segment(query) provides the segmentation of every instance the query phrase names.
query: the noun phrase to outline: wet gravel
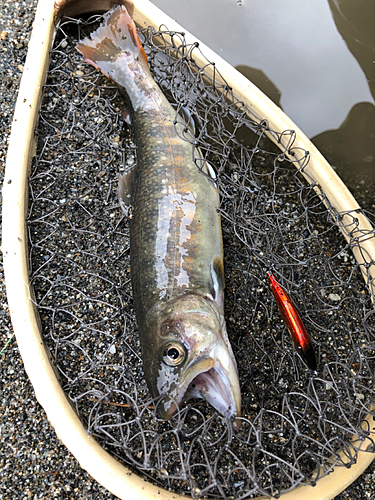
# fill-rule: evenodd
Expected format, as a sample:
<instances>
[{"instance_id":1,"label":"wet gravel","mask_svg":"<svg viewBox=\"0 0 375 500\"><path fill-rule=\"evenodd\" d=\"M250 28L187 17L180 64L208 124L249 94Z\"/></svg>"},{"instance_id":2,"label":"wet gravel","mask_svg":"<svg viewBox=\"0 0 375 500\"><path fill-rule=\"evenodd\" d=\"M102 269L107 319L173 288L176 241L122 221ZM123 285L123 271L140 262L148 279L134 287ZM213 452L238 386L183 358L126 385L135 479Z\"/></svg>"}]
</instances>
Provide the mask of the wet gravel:
<instances>
[{"instance_id":1,"label":"wet gravel","mask_svg":"<svg viewBox=\"0 0 375 500\"><path fill-rule=\"evenodd\" d=\"M2 266L1 268L1 305L0 309L1 327L1 401L0 421L1 431L0 474L0 498L9 499L67 498L72 499L96 498L105 499L115 498L82 470L77 461L58 440L35 396L31 385L24 370L12 329L7 306ZM0 122L0 174L2 180L4 172L7 145L10 133L11 121L27 48L37 1L19 2L5 0L0 9L0 107L2 115ZM375 498L375 463L350 487L337 497L338 500L353 500L367 498ZM370 198L373 191L369 190L368 194Z\"/></svg>"}]
</instances>

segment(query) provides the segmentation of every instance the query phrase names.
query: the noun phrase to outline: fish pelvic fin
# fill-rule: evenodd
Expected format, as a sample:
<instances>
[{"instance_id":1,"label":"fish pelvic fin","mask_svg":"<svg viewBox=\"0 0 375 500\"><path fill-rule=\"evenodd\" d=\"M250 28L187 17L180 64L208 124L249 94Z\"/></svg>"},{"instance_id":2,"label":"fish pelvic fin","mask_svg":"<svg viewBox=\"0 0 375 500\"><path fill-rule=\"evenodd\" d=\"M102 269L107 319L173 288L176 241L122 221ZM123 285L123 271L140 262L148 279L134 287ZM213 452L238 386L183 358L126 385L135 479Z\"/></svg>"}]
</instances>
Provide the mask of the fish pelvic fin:
<instances>
[{"instance_id":1,"label":"fish pelvic fin","mask_svg":"<svg viewBox=\"0 0 375 500\"><path fill-rule=\"evenodd\" d=\"M126 9L124 5L117 5L105 14L103 18L103 22L97 30L91 34L91 39L87 37L82 41L77 44L76 48L83 56L86 62L103 72L106 76L110 77L111 63L114 63L121 55L125 54L129 57L131 54L133 60L137 61L144 67L148 68L148 64L147 57L137 33L135 25L132 19Z\"/></svg>"}]
</instances>

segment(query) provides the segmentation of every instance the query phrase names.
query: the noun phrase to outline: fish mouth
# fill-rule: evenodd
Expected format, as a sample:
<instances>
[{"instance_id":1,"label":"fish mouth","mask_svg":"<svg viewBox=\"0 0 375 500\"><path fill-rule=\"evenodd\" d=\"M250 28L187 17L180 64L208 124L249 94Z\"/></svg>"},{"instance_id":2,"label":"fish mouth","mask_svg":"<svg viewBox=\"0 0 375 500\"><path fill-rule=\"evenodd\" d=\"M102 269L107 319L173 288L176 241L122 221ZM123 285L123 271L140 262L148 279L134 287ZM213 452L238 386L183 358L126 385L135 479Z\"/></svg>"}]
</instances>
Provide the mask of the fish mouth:
<instances>
[{"instance_id":1,"label":"fish mouth","mask_svg":"<svg viewBox=\"0 0 375 500\"><path fill-rule=\"evenodd\" d=\"M241 398L237 372L235 365L231 366L229 370L224 368L220 361L210 358L206 358L197 362L187 370L184 378L173 398L168 394L165 394L157 407L158 416L163 419L169 420L177 411L181 403L193 398L198 398L206 400L211 405L222 415L227 418L234 417L239 417L241 412ZM235 418L234 422L234 426L237 430L240 425L240 420Z\"/></svg>"}]
</instances>

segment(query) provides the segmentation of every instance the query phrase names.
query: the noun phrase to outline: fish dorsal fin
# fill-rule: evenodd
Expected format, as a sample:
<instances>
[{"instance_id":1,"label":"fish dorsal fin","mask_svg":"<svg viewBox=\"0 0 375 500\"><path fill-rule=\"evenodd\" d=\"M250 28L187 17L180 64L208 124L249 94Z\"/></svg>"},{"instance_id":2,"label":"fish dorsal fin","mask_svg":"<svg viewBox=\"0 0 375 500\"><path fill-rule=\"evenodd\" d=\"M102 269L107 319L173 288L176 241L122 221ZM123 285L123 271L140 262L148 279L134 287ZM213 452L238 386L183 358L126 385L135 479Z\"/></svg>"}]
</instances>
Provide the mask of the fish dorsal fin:
<instances>
[{"instance_id":1,"label":"fish dorsal fin","mask_svg":"<svg viewBox=\"0 0 375 500\"><path fill-rule=\"evenodd\" d=\"M133 168L119 176L118 187L118 198L121 208L126 216L130 215L129 214L129 209L131 205L132 189L133 180L134 172L134 166Z\"/></svg>"},{"instance_id":2,"label":"fish dorsal fin","mask_svg":"<svg viewBox=\"0 0 375 500\"><path fill-rule=\"evenodd\" d=\"M102 71L106 76L110 76L107 71L110 69L110 63L115 61L118 57L124 53L132 54L133 58L148 67L147 57L138 36L135 25L125 7L121 5L117 5L105 14L103 18L103 23L96 31L91 34L91 39L87 38L77 44L76 48L84 57L85 61Z\"/></svg>"},{"instance_id":3,"label":"fish dorsal fin","mask_svg":"<svg viewBox=\"0 0 375 500\"><path fill-rule=\"evenodd\" d=\"M131 117L130 113L128 109L124 109L123 112L123 119L126 124L130 126L131 126Z\"/></svg>"}]
</instances>

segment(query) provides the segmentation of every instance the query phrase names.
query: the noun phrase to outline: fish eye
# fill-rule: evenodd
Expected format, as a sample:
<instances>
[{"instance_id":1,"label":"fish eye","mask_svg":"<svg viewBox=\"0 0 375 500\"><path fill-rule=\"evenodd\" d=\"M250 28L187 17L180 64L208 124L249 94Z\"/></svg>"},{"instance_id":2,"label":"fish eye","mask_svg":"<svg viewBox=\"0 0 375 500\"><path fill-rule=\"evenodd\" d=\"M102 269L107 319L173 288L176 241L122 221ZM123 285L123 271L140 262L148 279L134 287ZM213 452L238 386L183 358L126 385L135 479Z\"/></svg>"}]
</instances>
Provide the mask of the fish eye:
<instances>
[{"instance_id":1,"label":"fish eye","mask_svg":"<svg viewBox=\"0 0 375 500\"><path fill-rule=\"evenodd\" d=\"M181 344L175 343L168 343L164 350L163 358L163 362L169 366L179 366L184 361L186 357L186 353L185 349Z\"/></svg>"}]
</instances>

